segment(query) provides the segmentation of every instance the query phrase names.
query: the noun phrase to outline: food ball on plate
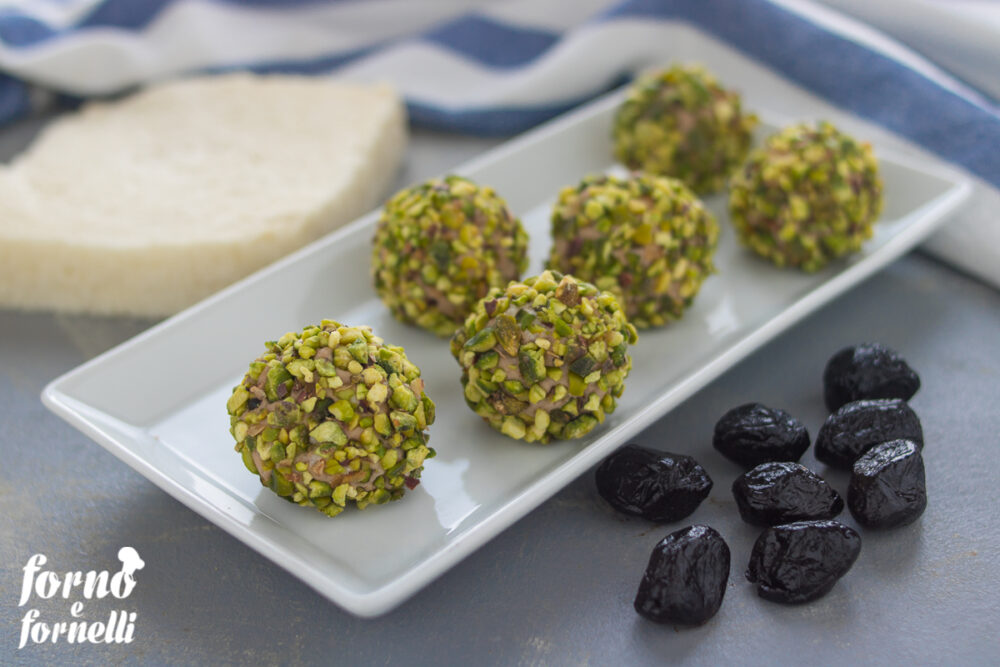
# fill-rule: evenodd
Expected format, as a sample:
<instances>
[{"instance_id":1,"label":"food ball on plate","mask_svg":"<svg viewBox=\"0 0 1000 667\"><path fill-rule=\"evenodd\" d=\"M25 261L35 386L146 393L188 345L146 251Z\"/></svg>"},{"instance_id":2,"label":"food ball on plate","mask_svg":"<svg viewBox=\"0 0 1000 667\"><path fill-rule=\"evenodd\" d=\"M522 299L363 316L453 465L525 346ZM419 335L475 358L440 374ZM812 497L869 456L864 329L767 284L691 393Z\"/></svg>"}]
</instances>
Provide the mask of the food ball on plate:
<instances>
[{"instance_id":1,"label":"food ball on plate","mask_svg":"<svg viewBox=\"0 0 1000 667\"><path fill-rule=\"evenodd\" d=\"M441 336L451 336L462 324L474 305L491 288L518 279L527 266L528 237L520 222L491 187L478 185L463 177L451 175L402 190L388 201L378 222L374 242L372 269L376 292L398 319L427 329Z\"/></svg>"},{"instance_id":2,"label":"food ball on plate","mask_svg":"<svg viewBox=\"0 0 1000 667\"><path fill-rule=\"evenodd\" d=\"M427 446L427 427L434 422L434 403L425 395L419 369L407 359L403 348L385 344L368 326L351 327L326 319L320 325L307 327L300 333L290 333L266 344L267 351L250 364L249 370L226 403L233 435L246 467L282 498L336 517L349 503L361 508L398 499L418 484L424 461L436 453Z\"/></svg>"},{"instance_id":3,"label":"food ball on plate","mask_svg":"<svg viewBox=\"0 0 1000 667\"><path fill-rule=\"evenodd\" d=\"M796 267L808 272L819 270L832 260L859 251L863 242L872 236L873 226L882 209L882 183L870 144L856 141L826 121L815 125L799 124L790 126L769 137L762 148L752 151L746 163L731 179L729 206L732 220L743 244L778 266Z\"/></svg>"},{"instance_id":4,"label":"food ball on plate","mask_svg":"<svg viewBox=\"0 0 1000 667\"><path fill-rule=\"evenodd\" d=\"M629 168L679 178L700 195L715 192L724 186L727 178L745 157L752 141L752 132L757 123L757 116L743 112L739 94L721 87L715 77L700 65L676 65L640 75L627 91L625 100L615 115L613 127L615 156Z\"/></svg>"},{"instance_id":5,"label":"food ball on plate","mask_svg":"<svg viewBox=\"0 0 1000 667\"><path fill-rule=\"evenodd\" d=\"M451 342L451 351L461 366L465 400L472 409L497 430L515 439L545 443L553 439L570 439L584 436L604 420L615 408L632 364L627 347L637 340L636 330L627 320L616 296L571 276L547 270L540 275L494 289L480 301Z\"/></svg>"},{"instance_id":6,"label":"food ball on plate","mask_svg":"<svg viewBox=\"0 0 1000 667\"><path fill-rule=\"evenodd\" d=\"M720 231L715 219L698 198L679 180L637 172L624 179L607 175L588 176L577 186L564 188L560 193L551 217L553 242L548 266L594 284L600 289L611 291L621 298L627 318L638 328L659 326L680 318L700 289L704 279L714 271L712 260Z\"/></svg>"}]
</instances>

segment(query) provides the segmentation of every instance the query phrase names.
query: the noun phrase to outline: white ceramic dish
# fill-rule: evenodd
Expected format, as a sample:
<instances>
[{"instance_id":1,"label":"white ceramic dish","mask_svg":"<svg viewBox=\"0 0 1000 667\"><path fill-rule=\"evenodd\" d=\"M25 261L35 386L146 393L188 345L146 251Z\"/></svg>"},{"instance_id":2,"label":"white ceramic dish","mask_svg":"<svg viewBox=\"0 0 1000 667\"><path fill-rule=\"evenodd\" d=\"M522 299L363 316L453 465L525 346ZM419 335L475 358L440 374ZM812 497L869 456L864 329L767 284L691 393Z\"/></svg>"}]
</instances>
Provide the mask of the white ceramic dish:
<instances>
[{"instance_id":1,"label":"white ceramic dish","mask_svg":"<svg viewBox=\"0 0 1000 667\"><path fill-rule=\"evenodd\" d=\"M722 196L708 200L724 227L716 261L720 273L710 278L683 321L664 329L644 332L633 350L634 368L617 412L585 439L542 446L521 444L493 432L464 405L458 380L458 369L444 341L394 321L368 285L370 242L377 213L367 216L242 281L53 381L42 394L47 406L180 501L286 569L340 606L363 617L381 614L402 602L746 355L812 311L902 255L930 233L968 193L969 184L941 165L920 164L880 153L887 203L875 236L858 255L814 275L776 269L738 248L726 218ZM229 433L224 401L264 342L326 317L353 324L370 324L386 340L406 346L409 357L419 365L438 410L430 441L439 454L427 464L421 485L398 503L345 513L333 520L279 499L244 469ZM590 172L613 169L608 135L611 117L621 95L617 92L533 131L454 171L496 187L532 234L532 273L539 269L548 249L548 209L559 188Z\"/></svg>"}]
</instances>

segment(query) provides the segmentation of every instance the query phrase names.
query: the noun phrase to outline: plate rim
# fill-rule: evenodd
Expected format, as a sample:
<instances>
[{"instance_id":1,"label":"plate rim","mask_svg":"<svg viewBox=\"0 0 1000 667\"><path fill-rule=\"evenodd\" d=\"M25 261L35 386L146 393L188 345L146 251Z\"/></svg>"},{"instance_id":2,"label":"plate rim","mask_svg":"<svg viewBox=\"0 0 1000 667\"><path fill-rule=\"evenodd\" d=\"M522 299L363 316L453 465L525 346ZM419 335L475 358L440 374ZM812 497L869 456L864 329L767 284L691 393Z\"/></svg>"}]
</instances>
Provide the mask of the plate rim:
<instances>
[{"instance_id":1,"label":"plate rim","mask_svg":"<svg viewBox=\"0 0 1000 667\"><path fill-rule=\"evenodd\" d=\"M956 169L939 160L877 148L876 154L951 184L947 190L909 214L920 213L914 221L886 241L877 253L845 266L841 271L786 305L782 311L725 348L669 390L644 405L626 421L607 430L599 438L537 479L506 501L484 519L459 531L454 540L433 552L416 568L411 568L361 594L341 584L296 551L247 528L214 503L164 473L115 436L101 428L101 420L87 415L94 412L127 424L73 397L63 387L110 360L194 317L257 281L325 248L371 224L380 212L379 207L218 291L50 381L41 392L42 404L184 505L278 565L334 603L357 616L372 618L390 611L545 501L608 453L615 444L634 436L740 361L826 303L876 273L912 249L971 194L972 183ZM559 132L615 104L624 92L622 87L521 134L448 171L458 174L478 171L503 160L545 136ZM313 544L307 553L327 554ZM761 118L768 121L768 113L757 112ZM198 470L190 469L191 474L202 476Z\"/></svg>"}]
</instances>

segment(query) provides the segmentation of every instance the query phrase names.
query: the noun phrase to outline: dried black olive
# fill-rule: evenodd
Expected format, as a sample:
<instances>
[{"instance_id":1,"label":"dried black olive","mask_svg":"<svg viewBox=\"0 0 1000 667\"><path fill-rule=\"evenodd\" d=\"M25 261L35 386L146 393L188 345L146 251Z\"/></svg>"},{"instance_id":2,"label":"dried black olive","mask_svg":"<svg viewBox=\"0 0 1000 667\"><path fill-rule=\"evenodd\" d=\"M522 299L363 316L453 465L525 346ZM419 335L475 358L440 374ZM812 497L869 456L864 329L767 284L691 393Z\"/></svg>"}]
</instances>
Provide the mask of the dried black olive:
<instances>
[{"instance_id":1,"label":"dried black olive","mask_svg":"<svg viewBox=\"0 0 1000 667\"><path fill-rule=\"evenodd\" d=\"M634 608L642 616L656 622L694 625L703 623L716 614L722 603L730 570L730 550L721 535L710 526L694 525L669 534L654 547L634 601Z\"/></svg>"},{"instance_id":2,"label":"dried black olive","mask_svg":"<svg viewBox=\"0 0 1000 667\"><path fill-rule=\"evenodd\" d=\"M798 603L814 600L828 593L838 580L848 572L860 553L862 539L856 531L835 520L797 522L768 528L759 537L754 545L745 577L752 583L756 583L759 596L775 602Z\"/></svg>"},{"instance_id":3,"label":"dried black olive","mask_svg":"<svg viewBox=\"0 0 1000 667\"><path fill-rule=\"evenodd\" d=\"M829 416L817 434L815 452L817 459L834 467L850 469L854 462L869 449L877 444L891 440L906 439L914 441L921 448L923 444L923 435L919 418L903 399L873 399L855 401L844 405Z\"/></svg>"},{"instance_id":4,"label":"dried black olive","mask_svg":"<svg viewBox=\"0 0 1000 667\"><path fill-rule=\"evenodd\" d=\"M656 451L631 444L623 447L611 455L597 468L595 476L599 494L620 512L660 523L677 521L691 514L708 495L714 483L702 466L690 456Z\"/></svg>"},{"instance_id":5,"label":"dried black olive","mask_svg":"<svg viewBox=\"0 0 1000 667\"><path fill-rule=\"evenodd\" d=\"M920 450L916 443L908 440L896 440L875 446L855 462L848 490L848 505L852 514L859 523L872 528L891 528L909 524L921 516L926 506L925 470Z\"/></svg>"},{"instance_id":6,"label":"dried black olive","mask_svg":"<svg viewBox=\"0 0 1000 667\"><path fill-rule=\"evenodd\" d=\"M831 412L849 402L863 399L890 398L910 399L920 387L920 378L897 352L879 343L869 343L844 348L831 357L826 366L823 377L825 403Z\"/></svg>"},{"instance_id":7,"label":"dried black olive","mask_svg":"<svg viewBox=\"0 0 1000 667\"><path fill-rule=\"evenodd\" d=\"M797 461L809 447L810 439L807 430L799 421L784 410L767 407L759 403L748 403L730 410L716 423L712 445L728 458L749 468L768 461Z\"/></svg>"},{"instance_id":8,"label":"dried black olive","mask_svg":"<svg viewBox=\"0 0 1000 667\"><path fill-rule=\"evenodd\" d=\"M749 523L764 525L775 525L810 519L827 519L835 517L843 510L844 502L838 493L822 478L801 464L792 462L767 462L756 467L737 478L732 485L732 491L742 518Z\"/></svg>"}]
</instances>

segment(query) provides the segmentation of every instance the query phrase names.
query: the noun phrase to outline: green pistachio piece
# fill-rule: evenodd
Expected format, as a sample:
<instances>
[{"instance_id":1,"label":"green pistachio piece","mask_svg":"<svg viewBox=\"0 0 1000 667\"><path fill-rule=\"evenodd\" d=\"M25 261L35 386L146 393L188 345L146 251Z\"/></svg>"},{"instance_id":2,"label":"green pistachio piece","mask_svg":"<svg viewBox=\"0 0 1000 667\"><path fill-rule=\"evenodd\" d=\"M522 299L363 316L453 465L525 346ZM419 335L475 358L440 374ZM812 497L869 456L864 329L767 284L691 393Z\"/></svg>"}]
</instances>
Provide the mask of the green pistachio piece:
<instances>
[{"instance_id":1,"label":"green pistachio piece","mask_svg":"<svg viewBox=\"0 0 1000 667\"><path fill-rule=\"evenodd\" d=\"M528 406L528 403L508 395L503 395L500 399L503 414L517 415L522 413Z\"/></svg>"},{"instance_id":2,"label":"green pistachio piece","mask_svg":"<svg viewBox=\"0 0 1000 667\"><path fill-rule=\"evenodd\" d=\"M329 517L334 517L340 514L344 509L345 507L331 503L323 506L320 510Z\"/></svg>"},{"instance_id":3,"label":"green pistachio piece","mask_svg":"<svg viewBox=\"0 0 1000 667\"><path fill-rule=\"evenodd\" d=\"M238 443L242 442L246 437L248 433L249 428L246 422L240 421L233 426L232 433L235 439Z\"/></svg>"},{"instance_id":4,"label":"green pistachio piece","mask_svg":"<svg viewBox=\"0 0 1000 667\"><path fill-rule=\"evenodd\" d=\"M347 349L352 358L359 363L363 364L368 362L368 350L367 341L363 338L359 338L347 345Z\"/></svg>"},{"instance_id":5,"label":"green pistachio piece","mask_svg":"<svg viewBox=\"0 0 1000 667\"><path fill-rule=\"evenodd\" d=\"M324 359L316 359L316 372L325 377L331 377L337 374L337 367L333 365L333 363Z\"/></svg>"},{"instance_id":6,"label":"green pistachio piece","mask_svg":"<svg viewBox=\"0 0 1000 667\"><path fill-rule=\"evenodd\" d=\"M374 422L373 424L375 431L381 435L385 436L390 434L392 430L392 426L388 416L384 413L379 413L374 416Z\"/></svg>"},{"instance_id":7,"label":"green pistachio piece","mask_svg":"<svg viewBox=\"0 0 1000 667\"><path fill-rule=\"evenodd\" d=\"M290 496L294 491L294 485L282 476L281 476L276 469L271 476L271 489L280 496Z\"/></svg>"},{"instance_id":8,"label":"green pistachio piece","mask_svg":"<svg viewBox=\"0 0 1000 667\"><path fill-rule=\"evenodd\" d=\"M278 387L284 383L294 379L284 366L280 365L275 365L269 369L265 386L264 391L269 400L278 400Z\"/></svg>"},{"instance_id":9,"label":"green pistachio piece","mask_svg":"<svg viewBox=\"0 0 1000 667\"><path fill-rule=\"evenodd\" d=\"M332 502L342 507L346 505L347 494L351 487L349 484L344 483L339 485L333 489L331 494Z\"/></svg>"},{"instance_id":10,"label":"green pistachio piece","mask_svg":"<svg viewBox=\"0 0 1000 667\"><path fill-rule=\"evenodd\" d=\"M414 431L417 427L417 421L415 417L408 413L400 411L394 411L390 413L390 418L395 429L404 433Z\"/></svg>"},{"instance_id":11,"label":"green pistachio piece","mask_svg":"<svg viewBox=\"0 0 1000 667\"><path fill-rule=\"evenodd\" d=\"M402 410L411 411L415 410L420 403L413 391L405 385L401 385L393 390L389 399L391 405Z\"/></svg>"},{"instance_id":12,"label":"green pistachio piece","mask_svg":"<svg viewBox=\"0 0 1000 667\"><path fill-rule=\"evenodd\" d=\"M528 330L537 317L533 311L526 309L521 309L517 312L516 319L517 323L521 328L523 330Z\"/></svg>"},{"instance_id":13,"label":"green pistachio piece","mask_svg":"<svg viewBox=\"0 0 1000 667\"><path fill-rule=\"evenodd\" d=\"M583 355L572 362L569 367L572 372L580 376L588 376L597 364L596 360L589 355Z\"/></svg>"},{"instance_id":14,"label":"green pistachio piece","mask_svg":"<svg viewBox=\"0 0 1000 667\"><path fill-rule=\"evenodd\" d=\"M519 362L519 368L526 381L533 384L541 380L545 375L545 365L541 354L525 350L521 350L518 356Z\"/></svg>"},{"instance_id":15,"label":"green pistachio piece","mask_svg":"<svg viewBox=\"0 0 1000 667\"><path fill-rule=\"evenodd\" d=\"M295 359L286 364L286 370L294 377L302 379L311 380L311 371L309 367L312 363L302 359Z\"/></svg>"},{"instance_id":16,"label":"green pistachio piece","mask_svg":"<svg viewBox=\"0 0 1000 667\"><path fill-rule=\"evenodd\" d=\"M370 495L368 499L371 504L384 504L390 500L390 493L383 489L378 489Z\"/></svg>"},{"instance_id":17,"label":"green pistachio piece","mask_svg":"<svg viewBox=\"0 0 1000 667\"><path fill-rule=\"evenodd\" d=\"M345 423L349 422L355 415L354 409L349 401L341 399L332 404L327 410L338 420Z\"/></svg>"},{"instance_id":18,"label":"green pistachio piece","mask_svg":"<svg viewBox=\"0 0 1000 667\"><path fill-rule=\"evenodd\" d=\"M325 421L320 424L310 431L309 435L312 440L320 443L329 442L341 446L347 443L347 437L340 425L332 421Z\"/></svg>"},{"instance_id":19,"label":"green pistachio piece","mask_svg":"<svg viewBox=\"0 0 1000 667\"><path fill-rule=\"evenodd\" d=\"M495 332L496 338L500 346L508 355L513 356L517 354L521 341L521 329L516 320L509 315L503 314L496 317L495 322Z\"/></svg>"},{"instance_id":20,"label":"green pistachio piece","mask_svg":"<svg viewBox=\"0 0 1000 667\"><path fill-rule=\"evenodd\" d=\"M512 416L506 416L501 423L500 431L504 434L515 439L523 439L527 430L523 422L516 417Z\"/></svg>"},{"instance_id":21,"label":"green pistachio piece","mask_svg":"<svg viewBox=\"0 0 1000 667\"><path fill-rule=\"evenodd\" d=\"M502 383L505 392L512 395L517 395L522 393L527 390L520 381L514 380L507 380Z\"/></svg>"},{"instance_id":22,"label":"green pistachio piece","mask_svg":"<svg viewBox=\"0 0 1000 667\"><path fill-rule=\"evenodd\" d=\"M249 391L242 385L238 385L234 390L227 402L227 409L230 414L236 414L239 409L248 401L251 395Z\"/></svg>"},{"instance_id":23,"label":"green pistachio piece","mask_svg":"<svg viewBox=\"0 0 1000 667\"><path fill-rule=\"evenodd\" d=\"M487 370L495 368L497 366L499 359L499 354L495 351L489 350L479 355L475 363L476 368L483 370Z\"/></svg>"},{"instance_id":24,"label":"green pistachio piece","mask_svg":"<svg viewBox=\"0 0 1000 667\"><path fill-rule=\"evenodd\" d=\"M483 352L492 348L497 342L493 328L488 328L481 331L466 341L463 347L474 352Z\"/></svg>"},{"instance_id":25,"label":"green pistachio piece","mask_svg":"<svg viewBox=\"0 0 1000 667\"><path fill-rule=\"evenodd\" d=\"M309 483L309 497L313 499L321 497L329 497L332 493L331 487L328 483L321 481L315 480Z\"/></svg>"},{"instance_id":26,"label":"green pistachio piece","mask_svg":"<svg viewBox=\"0 0 1000 667\"><path fill-rule=\"evenodd\" d=\"M566 321L558 317L553 319L553 327L556 333L563 337L569 337L573 335L573 329Z\"/></svg>"},{"instance_id":27,"label":"green pistachio piece","mask_svg":"<svg viewBox=\"0 0 1000 667\"><path fill-rule=\"evenodd\" d=\"M266 367L266 363L261 360L256 360L250 364L248 375L250 380L248 384L256 384L261 373Z\"/></svg>"},{"instance_id":28,"label":"green pistachio piece","mask_svg":"<svg viewBox=\"0 0 1000 667\"><path fill-rule=\"evenodd\" d=\"M581 415L566 424L563 430L563 437L567 439L572 439L584 436L596 427L598 423L597 419L589 415Z\"/></svg>"},{"instance_id":29,"label":"green pistachio piece","mask_svg":"<svg viewBox=\"0 0 1000 667\"><path fill-rule=\"evenodd\" d=\"M241 453L242 459L245 466L250 472L256 474L260 474L254 462L251 454L249 448L242 448Z\"/></svg>"},{"instance_id":30,"label":"green pistachio piece","mask_svg":"<svg viewBox=\"0 0 1000 667\"><path fill-rule=\"evenodd\" d=\"M382 456L380 460L380 464L382 465L383 469L388 470L395 466L397 461L397 450L389 450Z\"/></svg>"}]
</instances>

